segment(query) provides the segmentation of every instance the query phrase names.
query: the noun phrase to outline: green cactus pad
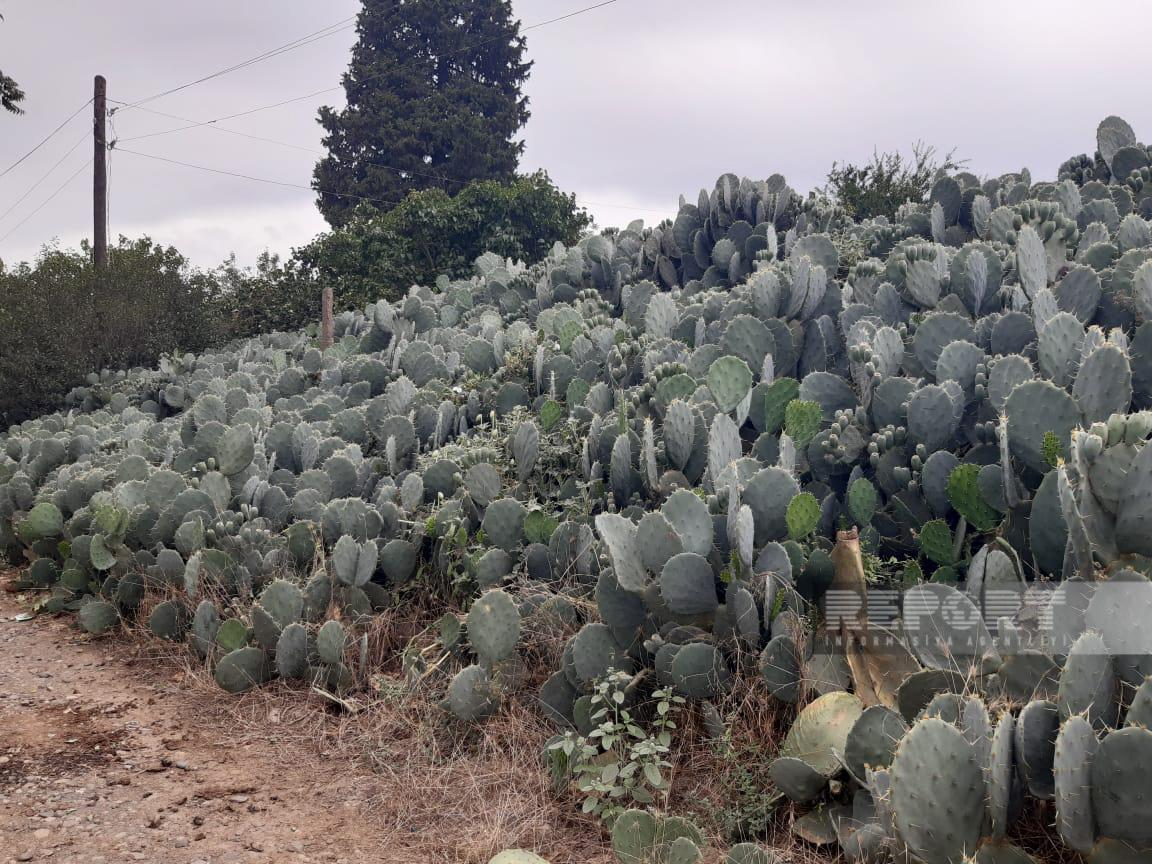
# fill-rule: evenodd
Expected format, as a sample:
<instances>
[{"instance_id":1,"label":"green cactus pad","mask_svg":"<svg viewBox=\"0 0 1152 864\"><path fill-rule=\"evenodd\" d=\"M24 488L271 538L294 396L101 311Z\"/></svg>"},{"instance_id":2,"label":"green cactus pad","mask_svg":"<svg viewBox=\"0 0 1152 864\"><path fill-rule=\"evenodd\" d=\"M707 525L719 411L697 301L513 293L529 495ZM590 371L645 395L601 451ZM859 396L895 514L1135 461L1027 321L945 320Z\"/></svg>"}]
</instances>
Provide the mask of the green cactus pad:
<instances>
[{"instance_id":1,"label":"green cactus pad","mask_svg":"<svg viewBox=\"0 0 1152 864\"><path fill-rule=\"evenodd\" d=\"M325 664L336 665L342 663L347 644L347 637L343 626L339 621L329 620L320 629L317 636L317 650L320 658Z\"/></svg>"},{"instance_id":2,"label":"green cactus pad","mask_svg":"<svg viewBox=\"0 0 1152 864\"><path fill-rule=\"evenodd\" d=\"M1051 470L1043 450L1044 434L1049 431L1057 436L1065 450L1072 430L1081 420L1077 404L1067 392L1048 381L1034 380L1020 384L1011 391L1005 403L1005 413L1008 419L1008 432L1012 453L1027 466L1040 473Z\"/></svg>"},{"instance_id":3,"label":"green cactus pad","mask_svg":"<svg viewBox=\"0 0 1152 864\"><path fill-rule=\"evenodd\" d=\"M643 517L636 527L636 541L642 563L647 571L654 574L659 574L668 560L684 550L679 535L661 512L649 512Z\"/></svg>"},{"instance_id":4,"label":"green cactus pad","mask_svg":"<svg viewBox=\"0 0 1152 864\"><path fill-rule=\"evenodd\" d=\"M1082 853L1090 852L1096 838L1095 821L1091 797L1091 768L1099 743L1092 725L1081 716L1067 718L1062 724L1056 742L1054 760L1056 827L1065 844Z\"/></svg>"},{"instance_id":5,"label":"green cactus pad","mask_svg":"<svg viewBox=\"0 0 1152 864\"><path fill-rule=\"evenodd\" d=\"M726 355L715 360L709 368L706 380L713 399L720 411L725 412L733 411L750 393L753 382L753 375L747 364L740 357Z\"/></svg>"},{"instance_id":6,"label":"green cactus pad","mask_svg":"<svg viewBox=\"0 0 1152 864\"><path fill-rule=\"evenodd\" d=\"M640 545L637 538L637 527L629 520L616 514L599 514L595 521L596 529L607 548L618 583L626 590L641 593L649 582L643 563Z\"/></svg>"},{"instance_id":7,"label":"green cactus pad","mask_svg":"<svg viewBox=\"0 0 1152 864\"><path fill-rule=\"evenodd\" d=\"M474 602L467 616L467 624L469 640L476 654L486 663L491 664L505 659L513 653L520 631L520 615L515 603L509 595L497 588L486 592Z\"/></svg>"},{"instance_id":8,"label":"green cactus pad","mask_svg":"<svg viewBox=\"0 0 1152 864\"><path fill-rule=\"evenodd\" d=\"M216 642L217 633L220 627L220 618L219 613L214 604L208 600L203 600L197 607L193 616L192 625L192 645L197 655L202 659L208 656Z\"/></svg>"},{"instance_id":9,"label":"green cactus pad","mask_svg":"<svg viewBox=\"0 0 1152 864\"><path fill-rule=\"evenodd\" d=\"M493 502L487 507L481 525L486 536L497 546L511 553L519 548L523 540L523 526L527 511L519 501L511 498L504 498Z\"/></svg>"},{"instance_id":10,"label":"green cactus pad","mask_svg":"<svg viewBox=\"0 0 1152 864\"><path fill-rule=\"evenodd\" d=\"M953 564L955 560L951 533L946 522L942 520L933 520L926 523L921 527L918 540L922 554L931 561L936 564L944 566Z\"/></svg>"},{"instance_id":11,"label":"green cactus pad","mask_svg":"<svg viewBox=\"0 0 1152 864\"><path fill-rule=\"evenodd\" d=\"M907 677L897 688L897 703L899 711L906 721L910 722L916 719L924 708L928 706L936 695L942 693L956 693L963 692L967 684L966 677L952 670L932 668L915 672Z\"/></svg>"},{"instance_id":12,"label":"green cactus pad","mask_svg":"<svg viewBox=\"0 0 1152 864\"><path fill-rule=\"evenodd\" d=\"M1100 742L1091 767L1091 791L1093 807L1100 835L1121 841L1139 849L1152 849L1152 798L1148 793L1149 778L1152 774L1152 731L1134 726L1107 733Z\"/></svg>"},{"instance_id":13,"label":"green cactus pad","mask_svg":"<svg viewBox=\"0 0 1152 864\"><path fill-rule=\"evenodd\" d=\"M1086 632L1077 639L1069 651L1060 679L1057 701L1062 721L1076 715L1084 715L1098 731L1115 725L1118 719L1119 703L1114 665L1102 638L1096 633Z\"/></svg>"},{"instance_id":14,"label":"green cactus pad","mask_svg":"<svg viewBox=\"0 0 1152 864\"><path fill-rule=\"evenodd\" d=\"M82 605L78 611L78 619L81 626L84 630L93 635L101 635L113 629L119 622L119 614L116 605L104 601L90 600Z\"/></svg>"},{"instance_id":15,"label":"green cactus pad","mask_svg":"<svg viewBox=\"0 0 1152 864\"><path fill-rule=\"evenodd\" d=\"M611 839L612 849L621 864L653 864L657 846L658 826L657 817L646 811L633 809L626 811L618 816L612 826Z\"/></svg>"},{"instance_id":16,"label":"green cactus pad","mask_svg":"<svg viewBox=\"0 0 1152 864\"><path fill-rule=\"evenodd\" d=\"M1015 730L1015 747L1017 768L1022 781L1028 790L1034 797L1046 800L1052 799L1056 791L1053 771L1056 741L1060 724L1059 709L1054 703L1035 699L1024 707L1017 720Z\"/></svg>"},{"instance_id":17,"label":"green cactus pad","mask_svg":"<svg viewBox=\"0 0 1152 864\"><path fill-rule=\"evenodd\" d=\"M865 778L869 768L888 768L899 744L909 727L900 714L884 706L876 705L868 708L861 714L849 732L843 758L849 771L856 778Z\"/></svg>"},{"instance_id":18,"label":"green cactus pad","mask_svg":"<svg viewBox=\"0 0 1152 864\"><path fill-rule=\"evenodd\" d=\"M241 424L226 430L216 443L216 454L219 471L227 476L238 475L250 466L255 455L255 445L252 428L246 424Z\"/></svg>"},{"instance_id":19,"label":"green cactus pad","mask_svg":"<svg viewBox=\"0 0 1152 864\"><path fill-rule=\"evenodd\" d=\"M938 719L926 719L917 723L901 741L892 763L892 804L897 832L912 852L923 860L948 864L962 864L979 846L985 814L985 779L970 745L956 728Z\"/></svg>"},{"instance_id":20,"label":"green cactus pad","mask_svg":"<svg viewBox=\"0 0 1152 864\"><path fill-rule=\"evenodd\" d=\"M1132 374L1127 354L1114 344L1104 344L1093 351L1081 361L1072 392L1081 412L1084 425L1105 421L1113 414L1126 414L1130 408L1133 392Z\"/></svg>"},{"instance_id":21,"label":"green cactus pad","mask_svg":"<svg viewBox=\"0 0 1152 864\"><path fill-rule=\"evenodd\" d=\"M852 482L848 490L847 497L848 511L856 524L861 527L865 527L869 525L879 506L879 495L874 485L866 478L861 477Z\"/></svg>"},{"instance_id":22,"label":"green cactus pad","mask_svg":"<svg viewBox=\"0 0 1152 864\"><path fill-rule=\"evenodd\" d=\"M632 663L613 637L612 630L603 623L591 623L585 625L576 635L572 643L572 656L575 674L582 683L589 685L605 676L611 668L620 671L630 671Z\"/></svg>"},{"instance_id":23,"label":"green cactus pad","mask_svg":"<svg viewBox=\"0 0 1152 864\"><path fill-rule=\"evenodd\" d=\"M1095 845L1086 859L1087 864L1152 864L1152 851L1146 850L1139 850L1124 842L1109 838L1101 838Z\"/></svg>"},{"instance_id":24,"label":"green cactus pad","mask_svg":"<svg viewBox=\"0 0 1152 864\"><path fill-rule=\"evenodd\" d=\"M240 693L266 682L272 677L272 670L267 654L259 648L245 647L230 652L221 658L216 667L214 675L216 681L222 688L231 693Z\"/></svg>"},{"instance_id":25,"label":"green cactus pad","mask_svg":"<svg viewBox=\"0 0 1152 864\"><path fill-rule=\"evenodd\" d=\"M830 777L840 769L839 756L845 752L849 733L864 710L863 703L854 695L843 692L832 692L818 698L805 707L798 715L780 749L780 756L798 758L812 766L815 770Z\"/></svg>"},{"instance_id":26,"label":"green cactus pad","mask_svg":"<svg viewBox=\"0 0 1152 864\"><path fill-rule=\"evenodd\" d=\"M659 578L660 596L674 614L690 616L714 612L718 605L714 573L706 558L692 552L684 552L670 558L665 565Z\"/></svg>"},{"instance_id":27,"label":"green cactus pad","mask_svg":"<svg viewBox=\"0 0 1152 864\"><path fill-rule=\"evenodd\" d=\"M182 602L175 600L161 602L154 607L149 617L149 628L152 634L167 641L182 641L191 622L191 616L187 607Z\"/></svg>"},{"instance_id":28,"label":"green cactus pad","mask_svg":"<svg viewBox=\"0 0 1152 864\"><path fill-rule=\"evenodd\" d=\"M1010 844L989 842L982 845L976 855L972 860L973 864L1037 864L1036 860L1018 847Z\"/></svg>"},{"instance_id":29,"label":"green cactus pad","mask_svg":"<svg viewBox=\"0 0 1152 864\"><path fill-rule=\"evenodd\" d=\"M800 491L796 480L786 471L777 467L770 467L757 472L748 482L743 491L742 500L752 511L754 519L754 546L759 549L770 542L786 539L788 530L787 512L790 502Z\"/></svg>"},{"instance_id":30,"label":"green cactus pad","mask_svg":"<svg viewBox=\"0 0 1152 864\"><path fill-rule=\"evenodd\" d=\"M1007 832L1014 793L1016 786L1015 719L1011 713L1003 712L992 735L987 775L988 789L988 814L991 836L995 839L1002 839Z\"/></svg>"},{"instance_id":31,"label":"green cactus pad","mask_svg":"<svg viewBox=\"0 0 1152 864\"><path fill-rule=\"evenodd\" d=\"M481 666L474 665L463 668L451 681L444 702L444 707L458 719L465 722L473 722L486 718L496 711L499 703L493 692L492 685L487 672Z\"/></svg>"},{"instance_id":32,"label":"green cactus pad","mask_svg":"<svg viewBox=\"0 0 1152 864\"><path fill-rule=\"evenodd\" d=\"M1152 678L1147 678L1137 689L1132 699L1126 715L1125 725L1146 728L1152 728Z\"/></svg>"},{"instance_id":33,"label":"green cactus pad","mask_svg":"<svg viewBox=\"0 0 1152 864\"><path fill-rule=\"evenodd\" d=\"M661 512L680 538L684 550L702 556L707 556L713 548L714 529L712 519L706 504L691 491L680 489L673 493L661 507Z\"/></svg>"},{"instance_id":34,"label":"green cactus pad","mask_svg":"<svg viewBox=\"0 0 1152 864\"><path fill-rule=\"evenodd\" d=\"M783 757L773 760L769 767L769 777L777 788L795 804L808 804L818 799L828 785L828 778L803 760L795 757Z\"/></svg>"},{"instance_id":35,"label":"green cactus pad","mask_svg":"<svg viewBox=\"0 0 1152 864\"><path fill-rule=\"evenodd\" d=\"M696 843L690 837L678 837L669 844L665 858L665 864L697 864L701 859L701 853Z\"/></svg>"},{"instance_id":36,"label":"green cactus pad","mask_svg":"<svg viewBox=\"0 0 1152 864\"><path fill-rule=\"evenodd\" d=\"M779 859L771 852L753 843L739 843L730 848L722 864L779 864Z\"/></svg>"},{"instance_id":37,"label":"green cactus pad","mask_svg":"<svg viewBox=\"0 0 1152 864\"><path fill-rule=\"evenodd\" d=\"M33 507L19 524L18 532L22 540L29 545L41 540L49 539L60 536L63 530L63 517L60 510L53 504L49 502L41 502Z\"/></svg>"},{"instance_id":38,"label":"green cactus pad","mask_svg":"<svg viewBox=\"0 0 1152 864\"><path fill-rule=\"evenodd\" d=\"M947 493L949 501L959 514L966 518L972 527L979 531L990 531L999 523L999 513L985 501L979 482L980 466L973 464L964 464L952 471L948 479Z\"/></svg>"},{"instance_id":39,"label":"green cactus pad","mask_svg":"<svg viewBox=\"0 0 1152 864\"><path fill-rule=\"evenodd\" d=\"M790 539L798 541L804 539L815 530L820 518L820 505L815 496L808 492L803 492L796 496L789 502L785 517Z\"/></svg>"},{"instance_id":40,"label":"green cactus pad","mask_svg":"<svg viewBox=\"0 0 1152 864\"><path fill-rule=\"evenodd\" d=\"M308 674L308 632L304 626L295 622L284 626L275 646L275 660L277 672L282 679L304 679Z\"/></svg>"},{"instance_id":41,"label":"green cactus pad","mask_svg":"<svg viewBox=\"0 0 1152 864\"><path fill-rule=\"evenodd\" d=\"M794 703L800 698L801 684L800 655L793 638L787 635L779 635L769 641L760 656L760 669L771 695L785 702Z\"/></svg>"},{"instance_id":42,"label":"green cactus pad","mask_svg":"<svg viewBox=\"0 0 1152 864\"><path fill-rule=\"evenodd\" d=\"M573 709L577 694L564 671L560 671L549 677L541 687L538 696L538 702L544 714L555 723L560 726L571 726L573 719Z\"/></svg>"},{"instance_id":43,"label":"green cactus pad","mask_svg":"<svg viewBox=\"0 0 1152 864\"><path fill-rule=\"evenodd\" d=\"M701 642L694 642L681 647L671 664L670 675L678 691L683 695L692 699L707 699L715 697L725 690L732 674L722 654L714 646Z\"/></svg>"},{"instance_id":44,"label":"green cactus pad","mask_svg":"<svg viewBox=\"0 0 1152 864\"><path fill-rule=\"evenodd\" d=\"M915 642L916 654L924 665L932 668L951 671L966 676L979 673L987 661L995 657L995 643L979 611L968 597L950 586L937 583L925 583L911 587L904 595L904 629Z\"/></svg>"},{"instance_id":45,"label":"green cactus pad","mask_svg":"<svg viewBox=\"0 0 1152 864\"><path fill-rule=\"evenodd\" d=\"M249 631L244 622L237 618L231 618L221 622L216 632L216 645L222 652L227 653L238 650L246 646L249 638Z\"/></svg>"},{"instance_id":46,"label":"green cactus pad","mask_svg":"<svg viewBox=\"0 0 1152 864\"><path fill-rule=\"evenodd\" d=\"M795 399L787 404L784 414L784 430L795 442L800 447L806 446L816 435L820 429L823 413L818 402Z\"/></svg>"}]
</instances>

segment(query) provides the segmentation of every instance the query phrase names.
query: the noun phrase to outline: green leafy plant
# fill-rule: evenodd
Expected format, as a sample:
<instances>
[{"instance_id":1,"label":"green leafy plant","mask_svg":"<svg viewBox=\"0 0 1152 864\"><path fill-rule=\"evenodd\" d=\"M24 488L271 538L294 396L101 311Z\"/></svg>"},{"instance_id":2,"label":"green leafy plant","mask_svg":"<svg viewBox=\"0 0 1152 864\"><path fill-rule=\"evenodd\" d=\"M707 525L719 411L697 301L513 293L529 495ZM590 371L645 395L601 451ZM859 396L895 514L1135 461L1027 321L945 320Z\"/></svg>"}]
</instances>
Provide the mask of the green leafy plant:
<instances>
[{"instance_id":1,"label":"green leafy plant","mask_svg":"<svg viewBox=\"0 0 1152 864\"><path fill-rule=\"evenodd\" d=\"M719 817L723 833L733 841L754 839L767 835L776 816L776 811L782 797L771 780L769 770L774 757L768 749L753 741L737 741L730 728L726 728L725 734L713 742L713 751L720 767L717 776L723 802Z\"/></svg>"},{"instance_id":2,"label":"green leafy plant","mask_svg":"<svg viewBox=\"0 0 1152 864\"><path fill-rule=\"evenodd\" d=\"M907 202L923 203L926 199L933 181L939 174L958 170L964 164L956 159L952 150L940 159L935 148L918 142L913 145L911 158L896 152L874 152L871 161L863 165L834 163L827 177L826 191L830 194L857 219L885 216L893 220L899 207Z\"/></svg>"},{"instance_id":3,"label":"green leafy plant","mask_svg":"<svg viewBox=\"0 0 1152 864\"><path fill-rule=\"evenodd\" d=\"M626 704L625 688L631 677L622 672L611 672L596 684L591 699L591 720L596 726L585 736L570 732L550 744L548 749L566 766L577 792L583 799L581 812L594 815L610 824L618 815L634 804L649 805L666 799L670 789L668 772L672 767L668 758L677 717L686 701L669 687L658 689L652 695L654 711L648 729Z\"/></svg>"}]
</instances>

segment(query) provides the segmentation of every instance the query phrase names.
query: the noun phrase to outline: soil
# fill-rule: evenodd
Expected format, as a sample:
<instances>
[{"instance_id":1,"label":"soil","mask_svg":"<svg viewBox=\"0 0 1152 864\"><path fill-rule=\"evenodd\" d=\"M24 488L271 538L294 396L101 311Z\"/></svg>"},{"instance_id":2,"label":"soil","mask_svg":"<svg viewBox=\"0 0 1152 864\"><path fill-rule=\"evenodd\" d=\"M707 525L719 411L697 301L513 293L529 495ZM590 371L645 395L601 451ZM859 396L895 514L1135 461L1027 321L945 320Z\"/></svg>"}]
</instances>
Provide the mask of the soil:
<instances>
[{"instance_id":1,"label":"soil","mask_svg":"<svg viewBox=\"0 0 1152 864\"><path fill-rule=\"evenodd\" d=\"M558 826L549 812L532 813L539 825L507 808L494 820L492 804L517 799L517 778L500 777L477 763L460 767L490 784L490 800L463 790L450 774L415 789L411 773L382 770L351 745L340 721L326 719L326 708L299 692L228 697L210 685L181 648L159 653L153 642L129 638L93 640L64 618L18 620L33 598L0 593L0 862L44 861L107 864L136 861L170 864L291 864L367 862L482 864L506 845L535 846L545 855L567 848L553 863L612 860L601 839L582 826ZM394 722L397 753L415 750ZM458 801L440 797L459 789Z\"/></svg>"},{"instance_id":2,"label":"soil","mask_svg":"<svg viewBox=\"0 0 1152 864\"><path fill-rule=\"evenodd\" d=\"M333 784L312 765L286 765L271 748L248 742L234 743L222 718L204 706L204 697L169 663L156 663L128 648L92 641L60 620L16 621L25 606L11 595L0 594L0 835L0 861L114 862L131 861L215 864L226 862L300 862L416 861L417 857L382 848L388 839L357 818L358 801L348 795L354 784Z\"/></svg>"}]
</instances>

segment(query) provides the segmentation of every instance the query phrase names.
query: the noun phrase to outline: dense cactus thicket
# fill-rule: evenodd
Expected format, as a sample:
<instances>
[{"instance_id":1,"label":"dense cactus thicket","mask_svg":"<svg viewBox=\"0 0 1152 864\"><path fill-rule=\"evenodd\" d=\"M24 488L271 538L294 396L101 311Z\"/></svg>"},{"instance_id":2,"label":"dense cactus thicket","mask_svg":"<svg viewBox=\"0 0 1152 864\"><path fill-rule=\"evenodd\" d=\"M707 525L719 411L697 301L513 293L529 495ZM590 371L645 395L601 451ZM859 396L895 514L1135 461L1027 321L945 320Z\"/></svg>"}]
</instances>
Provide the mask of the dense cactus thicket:
<instances>
[{"instance_id":1,"label":"dense cactus thicket","mask_svg":"<svg viewBox=\"0 0 1152 864\"><path fill-rule=\"evenodd\" d=\"M1069 159L1054 182L1033 182L1027 171L982 181L969 173L937 178L927 205L905 205L895 220L852 221L829 199L798 196L779 175L759 183L727 174L665 224L590 237L529 267L483 256L472 279L413 288L405 300L339 316L335 346L321 353L306 333L268 334L211 354L170 358L158 369L97 376L71 395L73 410L12 427L3 441L0 540L12 556L32 559L22 585L43 591L42 611L75 611L81 627L98 635L140 617L158 638L186 642L234 692L277 678L305 680L336 694L363 686L372 616L431 596L445 605L435 666L416 651L403 656L410 678L438 685L445 710L463 723L480 723L513 699L536 706L563 729L587 736L604 718L595 700L609 679L621 684L610 700L643 717L657 693L673 692L715 737L725 735L724 693L748 676L796 717L770 770L779 797L795 803L795 833L857 861L1012 862L1032 860L1010 841L1020 812L1041 813L1058 844L1101 864L1152 860L1152 582L1152 191L1152 152L1113 116L1099 125L1097 154ZM609 820L621 862L695 862L704 838L688 821L625 801ZM745 842L726 853L733 864L776 861L770 850ZM524 659L551 638L560 663L543 673ZM540 860L513 850L498 861Z\"/></svg>"}]
</instances>

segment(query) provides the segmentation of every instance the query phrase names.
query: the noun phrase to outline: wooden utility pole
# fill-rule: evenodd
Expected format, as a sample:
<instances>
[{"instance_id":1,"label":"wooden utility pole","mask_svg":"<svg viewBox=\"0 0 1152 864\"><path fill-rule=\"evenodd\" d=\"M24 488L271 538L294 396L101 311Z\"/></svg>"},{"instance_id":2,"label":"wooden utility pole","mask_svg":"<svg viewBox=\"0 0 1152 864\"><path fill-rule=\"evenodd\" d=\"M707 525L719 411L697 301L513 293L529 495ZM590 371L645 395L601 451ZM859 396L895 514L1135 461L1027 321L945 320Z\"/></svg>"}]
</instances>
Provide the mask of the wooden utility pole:
<instances>
[{"instance_id":1,"label":"wooden utility pole","mask_svg":"<svg viewBox=\"0 0 1152 864\"><path fill-rule=\"evenodd\" d=\"M107 169L106 108L106 79L98 74L95 78L93 105L94 109L93 123L94 159L93 214L94 218L93 241L93 262L97 271L105 270L107 263Z\"/></svg>"},{"instance_id":2,"label":"wooden utility pole","mask_svg":"<svg viewBox=\"0 0 1152 864\"><path fill-rule=\"evenodd\" d=\"M326 350L332 346L334 339L333 298L333 290L330 284L323 287L322 292L321 317L320 350Z\"/></svg>"}]
</instances>

